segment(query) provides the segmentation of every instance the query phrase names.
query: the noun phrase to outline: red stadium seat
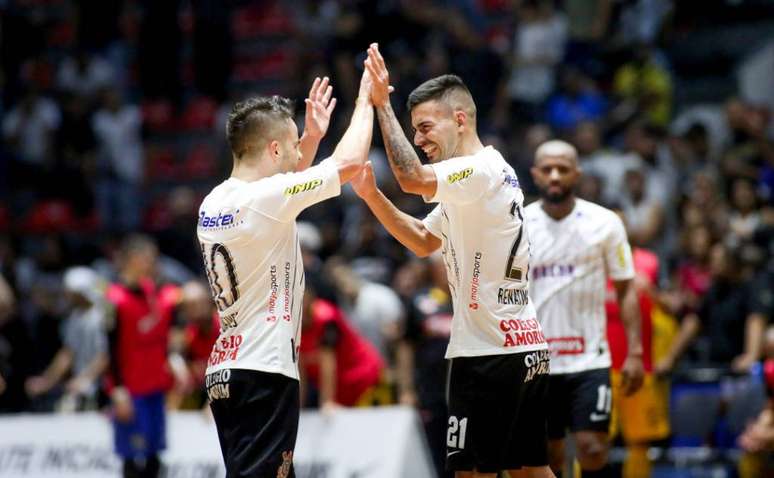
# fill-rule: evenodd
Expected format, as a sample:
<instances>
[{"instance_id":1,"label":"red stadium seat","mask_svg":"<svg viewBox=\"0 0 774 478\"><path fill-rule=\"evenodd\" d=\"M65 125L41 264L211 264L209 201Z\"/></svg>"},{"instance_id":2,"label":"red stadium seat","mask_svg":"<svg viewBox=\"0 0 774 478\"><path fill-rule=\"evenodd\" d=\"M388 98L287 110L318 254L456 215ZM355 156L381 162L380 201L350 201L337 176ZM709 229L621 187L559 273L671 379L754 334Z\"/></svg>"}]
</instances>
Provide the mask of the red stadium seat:
<instances>
[{"instance_id":1,"label":"red stadium seat","mask_svg":"<svg viewBox=\"0 0 774 478\"><path fill-rule=\"evenodd\" d=\"M72 206L68 202L61 200L46 200L35 205L28 215L24 225L24 229L29 232L35 233L58 232L70 232L80 230L79 223L76 218Z\"/></svg>"},{"instance_id":2,"label":"red stadium seat","mask_svg":"<svg viewBox=\"0 0 774 478\"><path fill-rule=\"evenodd\" d=\"M144 102L141 107L143 122L151 131L158 132L167 132L172 131L176 128L176 124L174 116L174 112L171 104L167 101L160 100L158 101L152 101Z\"/></svg>"},{"instance_id":3,"label":"red stadium seat","mask_svg":"<svg viewBox=\"0 0 774 478\"><path fill-rule=\"evenodd\" d=\"M149 145L146 150L146 156L148 164L148 177L151 179L170 179L175 177L178 173L178 169L175 152L171 149L167 147L156 145Z\"/></svg>"},{"instance_id":4,"label":"red stadium seat","mask_svg":"<svg viewBox=\"0 0 774 478\"><path fill-rule=\"evenodd\" d=\"M186 131L210 129L213 125L218 106L213 99L206 97L200 97L191 101L183 114L181 121L181 127Z\"/></svg>"},{"instance_id":5,"label":"red stadium seat","mask_svg":"<svg viewBox=\"0 0 774 478\"><path fill-rule=\"evenodd\" d=\"M205 143L201 143L193 146L190 150L186 158L183 168L186 179L203 179L212 178L215 174L217 170L217 154L211 145Z\"/></svg>"},{"instance_id":6,"label":"red stadium seat","mask_svg":"<svg viewBox=\"0 0 774 478\"><path fill-rule=\"evenodd\" d=\"M259 6L255 5L239 9L235 12L232 18L232 31L236 39L247 39L269 35L282 35L289 34L292 29L292 19L282 6L280 2L267 2Z\"/></svg>"},{"instance_id":7,"label":"red stadium seat","mask_svg":"<svg viewBox=\"0 0 774 478\"><path fill-rule=\"evenodd\" d=\"M0 231L8 231L10 227L10 218L8 208L5 204L0 204Z\"/></svg>"}]
</instances>

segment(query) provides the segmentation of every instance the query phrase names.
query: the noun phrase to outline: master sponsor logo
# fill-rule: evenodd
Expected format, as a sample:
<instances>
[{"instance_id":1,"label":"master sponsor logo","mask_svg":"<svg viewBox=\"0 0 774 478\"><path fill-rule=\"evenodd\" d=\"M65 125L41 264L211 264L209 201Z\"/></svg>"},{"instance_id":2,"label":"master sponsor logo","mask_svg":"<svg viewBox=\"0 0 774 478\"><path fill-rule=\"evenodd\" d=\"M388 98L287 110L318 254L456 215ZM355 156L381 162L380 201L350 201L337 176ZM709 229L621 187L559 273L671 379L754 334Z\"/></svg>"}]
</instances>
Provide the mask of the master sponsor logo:
<instances>
[{"instance_id":1,"label":"master sponsor logo","mask_svg":"<svg viewBox=\"0 0 774 478\"><path fill-rule=\"evenodd\" d=\"M479 307L478 298L479 300L480 274L481 263L482 253L477 251L474 256L474 260L473 273L471 283L469 308L476 311Z\"/></svg>"},{"instance_id":2,"label":"master sponsor logo","mask_svg":"<svg viewBox=\"0 0 774 478\"><path fill-rule=\"evenodd\" d=\"M498 293L498 303L505 305L527 305L529 302L528 290L524 289L513 289L499 288Z\"/></svg>"},{"instance_id":3,"label":"master sponsor logo","mask_svg":"<svg viewBox=\"0 0 774 478\"><path fill-rule=\"evenodd\" d=\"M549 349L553 355L561 356L562 355L577 355L585 353L585 339L582 337L555 337L548 339L548 343Z\"/></svg>"},{"instance_id":4,"label":"master sponsor logo","mask_svg":"<svg viewBox=\"0 0 774 478\"><path fill-rule=\"evenodd\" d=\"M304 183L300 183L286 188L284 194L289 197L303 192L307 192L317 188L322 185L323 181L322 179L315 179Z\"/></svg>"},{"instance_id":5,"label":"master sponsor logo","mask_svg":"<svg viewBox=\"0 0 774 478\"><path fill-rule=\"evenodd\" d=\"M473 168L467 168L460 171L452 173L447 176L447 180L448 184L453 184L467 178L471 176L474 170Z\"/></svg>"},{"instance_id":6,"label":"master sponsor logo","mask_svg":"<svg viewBox=\"0 0 774 478\"><path fill-rule=\"evenodd\" d=\"M236 219L240 211L238 208L234 211L230 209L225 209L220 211L219 211L217 215L208 215L205 210L200 210L199 214L198 225L199 228L208 229L227 229L243 223L244 221Z\"/></svg>"}]
</instances>

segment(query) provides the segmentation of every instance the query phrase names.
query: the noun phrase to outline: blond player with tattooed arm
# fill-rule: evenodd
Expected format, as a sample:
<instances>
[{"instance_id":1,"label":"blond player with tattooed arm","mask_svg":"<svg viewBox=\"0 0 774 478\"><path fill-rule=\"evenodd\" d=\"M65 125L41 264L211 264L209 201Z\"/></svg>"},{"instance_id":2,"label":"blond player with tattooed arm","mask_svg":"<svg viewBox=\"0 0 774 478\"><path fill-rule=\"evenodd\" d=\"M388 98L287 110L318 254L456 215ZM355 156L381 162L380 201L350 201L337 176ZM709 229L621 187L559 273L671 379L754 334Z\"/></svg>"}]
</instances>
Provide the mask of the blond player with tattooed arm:
<instances>
[{"instance_id":1,"label":"blond player with tattooed arm","mask_svg":"<svg viewBox=\"0 0 774 478\"><path fill-rule=\"evenodd\" d=\"M453 304L452 332L446 356L449 360L448 392L447 469L454 471L457 478L493 478L501 471L509 471L512 477L553 477L548 465L546 437L546 392L549 363L547 345L527 292L529 248L528 233L523 224L523 194L514 171L495 148L483 146L476 131L476 105L461 78L448 74L426 81L411 93L408 101L414 133L414 144L422 149L431 163L422 165L396 118L389 101L389 75L376 43L369 48L366 66L373 79L372 98L392 170L403 192L420 195L428 202L439 203L423 221L399 211L377 188L370 164L350 183L382 224L400 242L420 257L442 248Z\"/></svg>"}]
</instances>

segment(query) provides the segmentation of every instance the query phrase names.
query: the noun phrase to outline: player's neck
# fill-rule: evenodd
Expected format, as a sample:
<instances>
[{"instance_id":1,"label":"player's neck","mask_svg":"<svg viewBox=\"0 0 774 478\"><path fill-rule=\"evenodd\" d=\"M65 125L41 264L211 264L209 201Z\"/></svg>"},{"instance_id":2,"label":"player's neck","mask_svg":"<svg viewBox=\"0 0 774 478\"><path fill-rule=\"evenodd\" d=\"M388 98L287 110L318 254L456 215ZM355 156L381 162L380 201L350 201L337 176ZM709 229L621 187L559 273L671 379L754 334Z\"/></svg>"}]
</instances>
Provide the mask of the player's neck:
<instances>
[{"instance_id":1,"label":"player's neck","mask_svg":"<svg viewBox=\"0 0 774 478\"><path fill-rule=\"evenodd\" d=\"M574 196L570 196L561 202L555 203L549 202L544 199L541 201L543 210L545 211L548 216L557 221L562 220L570 214L574 208L576 203L576 200Z\"/></svg>"},{"instance_id":2,"label":"player's neck","mask_svg":"<svg viewBox=\"0 0 774 478\"><path fill-rule=\"evenodd\" d=\"M481 151L484 147L484 146L477 135L473 135L467 138L463 138L453 156L453 157L470 156L475 154Z\"/></svg>"},{"instance_id":3,"label":"player's neck","mask_svg":"<svg viewBox=\"0 0 774 478\"><path fill-rule=\"evenodd\" d=\"M267 161L254 160L252 161L241 161L234 164L230 177L247 182L251 182L259 180L263 178L271 176L279 172L270 170L272 165Z\"/></svg>"}]
</instances>

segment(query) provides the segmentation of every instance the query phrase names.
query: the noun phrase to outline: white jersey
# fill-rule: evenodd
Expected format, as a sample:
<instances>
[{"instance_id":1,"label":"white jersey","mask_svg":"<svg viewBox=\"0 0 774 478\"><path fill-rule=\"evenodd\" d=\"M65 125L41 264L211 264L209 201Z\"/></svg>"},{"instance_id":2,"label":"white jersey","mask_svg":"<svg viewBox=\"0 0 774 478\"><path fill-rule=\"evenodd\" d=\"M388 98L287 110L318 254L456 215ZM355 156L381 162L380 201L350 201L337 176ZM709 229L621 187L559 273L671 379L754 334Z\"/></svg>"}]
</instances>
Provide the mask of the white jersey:
<instances>
[{"instance_id":1,"label":"white jersey","mask_svg":"<svg viewBox=\"0 0 774 478\"><path fill-rule=\"evenodd\" d=\"M506 354L546 349L547 345L528 293L529 238L523 220L523 194L514 171L497 150L487 147L475 155L453 158L431 165L437 177L437 193L428 202L440 202L423 221L429 231L442 240L444 260L453 301L453 317L450 341L446 354L447 358Z\"/></svg>"},{"instance_id":2,"label":"white jersey","mask_svg":"<svg viewBox=\"0 0 774 478\"><path fill-rule=\"evenodd\" d=\"M623 223L614 212L588 201L576 199L575 206L569 215L558 222L547 215L538 200L525 208L526 222L531 234L530 292L551 351L551 373L571 373L609 367L611 362L606 336L606 315L605 310L606 274L613 280L625 280L634 278L633 260Z\"/></svg>"},{"instance_id":3,"label":"white jersey","mask_svg":"<svg viewBox=\"0 0 774 478\"><path fill-rule=\"evenodd\" d=\"M330 159L302 172L279 174L252 182L230 178L213 189L200 205L197 231L214 300L218 308L221 322L220 334L208 361L207 374L225 368L247 369L281 374L298 380L298 356L304 284L304 274L295 219L304 208L341 193L337 167Z\"/></svg>"}]
</instances>

